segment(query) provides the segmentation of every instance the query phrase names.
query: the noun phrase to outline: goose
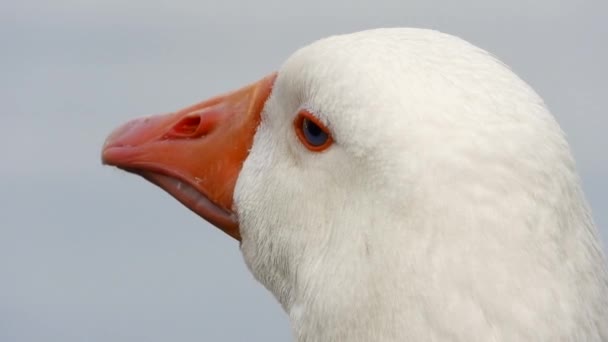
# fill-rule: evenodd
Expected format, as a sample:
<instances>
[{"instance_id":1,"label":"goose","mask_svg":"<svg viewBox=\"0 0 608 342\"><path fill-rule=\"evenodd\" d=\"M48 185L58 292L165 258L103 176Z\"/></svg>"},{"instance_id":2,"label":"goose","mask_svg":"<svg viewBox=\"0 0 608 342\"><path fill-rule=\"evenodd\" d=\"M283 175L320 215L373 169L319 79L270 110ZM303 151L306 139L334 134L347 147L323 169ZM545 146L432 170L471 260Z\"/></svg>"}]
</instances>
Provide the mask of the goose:
<instances>
[{"instance_id":1,"label":"goose","mask_svg":"<svg viewBox=\"0 0 608 342\"><path fill-rule=\"evenodd\" d=\"M194 212L238 241L247 268L277 299L289 318L296 341L608 341L608 276L604 254L583 193L569 146L558 124L534 90L491 54L457 37L427 29L393 28L379 29L329 37L302 48L289 57L278 71L246 87L172 113L132 120L109 134L102 151L103 163L137 174L166 191Z\"/></svg>"}]
</instances>

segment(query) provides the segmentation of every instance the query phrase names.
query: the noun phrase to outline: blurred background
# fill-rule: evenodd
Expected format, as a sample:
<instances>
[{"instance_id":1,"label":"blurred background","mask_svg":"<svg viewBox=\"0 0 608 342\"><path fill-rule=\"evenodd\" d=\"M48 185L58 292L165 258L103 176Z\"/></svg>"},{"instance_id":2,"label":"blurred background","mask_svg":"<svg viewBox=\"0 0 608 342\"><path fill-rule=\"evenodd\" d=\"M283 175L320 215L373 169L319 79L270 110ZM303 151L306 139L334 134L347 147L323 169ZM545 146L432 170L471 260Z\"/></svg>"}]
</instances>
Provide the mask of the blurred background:
<instances>
[{"instance_id":1,"label":"blurred background","mask_svg":"<svg viewBox=\"0 0 608 342\"><path fill-rule=\"evenodd\" d=\"M407 26L433 28L459 36L495 54L537 90L547 103L569 137L596 221L606 243L608 235L608 175L607 96L608 25L606 21L608 2L579 0L427 1L287 1L121 0L25 0L0 3L0 298L0 341L290 341L290 330L287 319L273 297L246 270L236 242L210 226L160 190L138 178L100 164L100 149L106 135L117 125L133 117L171 111L249 83L277 69L294 50L324 36L379 27Z\"/></svg>"}]
</instances>

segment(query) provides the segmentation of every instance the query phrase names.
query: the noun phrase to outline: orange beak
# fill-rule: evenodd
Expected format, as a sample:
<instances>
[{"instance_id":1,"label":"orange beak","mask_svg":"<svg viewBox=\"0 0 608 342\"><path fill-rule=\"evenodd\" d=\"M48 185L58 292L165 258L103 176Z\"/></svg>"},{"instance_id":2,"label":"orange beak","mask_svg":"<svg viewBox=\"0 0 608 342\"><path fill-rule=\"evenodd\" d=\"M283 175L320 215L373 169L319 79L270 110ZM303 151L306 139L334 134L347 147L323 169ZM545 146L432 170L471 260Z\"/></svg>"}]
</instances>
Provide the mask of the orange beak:
<instances>
[{"instance_id":1,"label":"orange beak","mask_svg":"<svg viewBox=\"0 0 608 342\"><path fill-rule=\"evenodd\" d=\"M252 145L254 135L260 121L260 115L266 101L270 94L277 74L273 74L253 84L231 93L213 98L174 113L133 120L118 128L107 138L102 151L103 164L112 165L141 176L162 188L191 210L239 241L240 237L238 221L233 209L233 192L239 173Z\"/></svg>"}]
</instances>

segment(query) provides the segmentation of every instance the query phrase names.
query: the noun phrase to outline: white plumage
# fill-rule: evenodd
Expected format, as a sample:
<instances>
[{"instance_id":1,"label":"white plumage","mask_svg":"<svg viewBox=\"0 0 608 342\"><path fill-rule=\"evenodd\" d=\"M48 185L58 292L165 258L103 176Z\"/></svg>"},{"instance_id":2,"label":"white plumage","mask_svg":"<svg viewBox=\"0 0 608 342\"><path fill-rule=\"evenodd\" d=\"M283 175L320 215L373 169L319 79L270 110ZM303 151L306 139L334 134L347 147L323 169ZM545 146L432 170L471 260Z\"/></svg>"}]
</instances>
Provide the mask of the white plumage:
<instances>
[{"instance_id":1,"label":"white plumage","mask_svg":"<svg viewBox=\"0 0 608 342\"><path fill-rule=\"evenodd\" d=\"M296 52L280 69L272 94L268 100L249 155L240 174L235 191L235 209L239 219L244 259L256 278L276 296L291 319L296 339L307 341L608 341L608 277L598 239L564 135L538 95L509 69L486 52L450 35L419 29L381 29L323 39ZM304 148L293 133L293 119L302 107L311 110L330 130L336 142L327 150L316 154Z\"/></svg>"}]
</instances>

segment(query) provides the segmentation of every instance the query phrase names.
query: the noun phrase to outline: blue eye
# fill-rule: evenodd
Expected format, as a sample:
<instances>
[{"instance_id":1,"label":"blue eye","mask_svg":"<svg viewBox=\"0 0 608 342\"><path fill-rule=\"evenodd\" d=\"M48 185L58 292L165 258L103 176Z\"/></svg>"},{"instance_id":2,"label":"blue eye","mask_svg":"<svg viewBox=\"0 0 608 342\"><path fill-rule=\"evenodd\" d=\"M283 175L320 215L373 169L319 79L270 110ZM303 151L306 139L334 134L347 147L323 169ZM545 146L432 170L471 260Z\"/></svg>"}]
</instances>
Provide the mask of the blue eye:
<instances>
[{"instance_id":1,"label":"blue eye","mask_svg":"<svg viewBox=\"0 0 608 342\"><path fill-rule=\"evenodd\" d=\"M312 114L306 110L302 110L298 115L294 123L295 129L298 137L305 147L312 151L317 152L322 151L331 145L333 141L328 129Z\"/></svg>"},{"instance_id":2,"label":"blue eye","mask_svg":"<svg viewBox=\"0 0 608 342\"><path fill-rule=\"evenodd\" d=\"M326 143L329 139L329 135L320 127L309 119L305 117L302 121L302 130L307 141L310 145L315 146L320 146Z\"/></svg>"}]
</instances>

